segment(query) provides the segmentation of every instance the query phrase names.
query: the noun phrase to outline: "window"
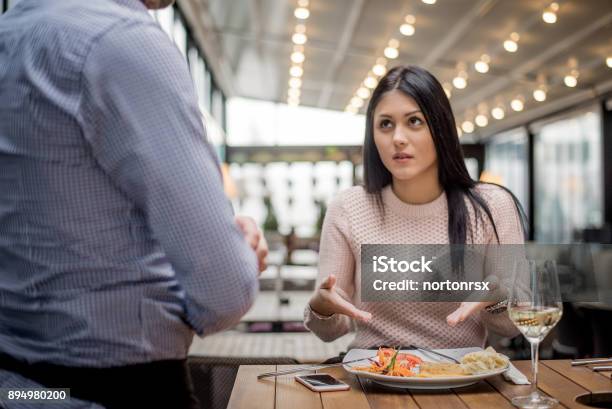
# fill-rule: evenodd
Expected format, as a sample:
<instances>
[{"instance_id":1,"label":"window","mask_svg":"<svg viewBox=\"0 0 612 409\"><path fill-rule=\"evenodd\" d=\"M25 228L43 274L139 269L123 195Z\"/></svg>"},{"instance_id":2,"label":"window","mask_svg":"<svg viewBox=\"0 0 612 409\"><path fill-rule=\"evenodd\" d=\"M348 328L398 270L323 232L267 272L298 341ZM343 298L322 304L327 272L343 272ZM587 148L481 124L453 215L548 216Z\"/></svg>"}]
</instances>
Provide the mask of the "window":
<instances>
[{"instance_id":1,"label":"window","mask_svg":"<svg viewBox=\"0 0 612 409\"><path fill-rule=\"evenodd\" d=\"M513 192L523 207L524 211L528 212L529 191L528 160L528 136L525 128L518 128L493 136L485 147L485 164L483 173L481 176L482 180L497 183L504 186Z\"/></svg>"},{"instance_id":2,"label":"window","mask_svg":"<svg viewBox=\"0 0 612 409\"><path fill-rule=\"evenodd\" d=\"M535 183L535 237L537 241L551 243L568 243L574 240L574 233L587 227L600 227L603 222L603 182L601 113L596 106L591 109L575 113L534 127Z\"/></svg>"}]
</instances>

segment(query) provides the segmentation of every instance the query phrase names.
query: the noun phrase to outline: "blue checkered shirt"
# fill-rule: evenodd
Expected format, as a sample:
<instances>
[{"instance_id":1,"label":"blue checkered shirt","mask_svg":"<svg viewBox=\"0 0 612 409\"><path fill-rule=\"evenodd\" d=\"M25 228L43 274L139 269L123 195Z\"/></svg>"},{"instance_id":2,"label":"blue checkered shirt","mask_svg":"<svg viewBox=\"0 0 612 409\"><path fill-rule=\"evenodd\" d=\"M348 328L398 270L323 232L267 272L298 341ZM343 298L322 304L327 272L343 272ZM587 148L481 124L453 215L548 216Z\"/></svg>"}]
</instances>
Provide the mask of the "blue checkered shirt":
<instances>
[{"instance_id":1,"label":"blue checkered shirt","mask_svg":"<svg viewBox=\"0 0 612 409\"><path fill-rule=\"evenodd\" d=\"M194 332L204 335L234 325L251 305L257 291L257 259L233 221L232 207L224 195L221 176L214 151L208 144L188 66L182 55L138 0L22 0L0 18L0 352L31 362L44 361L62 365L103 367L185 357Z\"/></svg>"}]
</instances>

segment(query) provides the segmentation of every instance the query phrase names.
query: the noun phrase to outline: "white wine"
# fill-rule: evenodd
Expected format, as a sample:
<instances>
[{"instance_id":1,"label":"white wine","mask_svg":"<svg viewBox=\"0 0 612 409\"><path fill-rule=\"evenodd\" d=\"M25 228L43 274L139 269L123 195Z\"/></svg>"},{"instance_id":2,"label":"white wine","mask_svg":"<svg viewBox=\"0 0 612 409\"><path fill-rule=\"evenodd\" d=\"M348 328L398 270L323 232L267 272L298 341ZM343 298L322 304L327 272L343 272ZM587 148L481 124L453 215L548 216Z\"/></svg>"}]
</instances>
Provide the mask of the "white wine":
<instances>
[{"instance_id":1,"label":"white wine","mask_svg":"<svg viewBox=\"0 0 612 409\"><path fill-rule=\"evenodd\" d=\"M512 306L509 310L509 314L510 318L525 337L531 341L541 341L558 322L562 315L562 310L557 307L552 307Z\"/></svg>"}]
</instances>

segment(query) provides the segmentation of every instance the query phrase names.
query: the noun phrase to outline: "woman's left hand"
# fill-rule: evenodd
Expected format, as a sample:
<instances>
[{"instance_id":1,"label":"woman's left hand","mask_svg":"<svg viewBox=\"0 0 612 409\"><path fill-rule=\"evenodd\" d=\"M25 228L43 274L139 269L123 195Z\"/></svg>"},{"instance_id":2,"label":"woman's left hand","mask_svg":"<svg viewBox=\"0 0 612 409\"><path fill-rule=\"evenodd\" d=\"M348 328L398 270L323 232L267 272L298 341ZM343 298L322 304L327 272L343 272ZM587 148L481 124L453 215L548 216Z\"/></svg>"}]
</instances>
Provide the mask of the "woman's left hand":
<instances>
[{"instance_id":1,"label":"woman's left hand","mask_svg":"<svg viewBox=\"0 0 612 409\"><path fill-rule=\"evenodd\" d=\"M495 302L462 302L460 307L446 317L446 320L449 325L453 327L460 323L464 321L470 316L474 314L478 313L488 306L495 304Z\"/></svg>"}]
</instances>

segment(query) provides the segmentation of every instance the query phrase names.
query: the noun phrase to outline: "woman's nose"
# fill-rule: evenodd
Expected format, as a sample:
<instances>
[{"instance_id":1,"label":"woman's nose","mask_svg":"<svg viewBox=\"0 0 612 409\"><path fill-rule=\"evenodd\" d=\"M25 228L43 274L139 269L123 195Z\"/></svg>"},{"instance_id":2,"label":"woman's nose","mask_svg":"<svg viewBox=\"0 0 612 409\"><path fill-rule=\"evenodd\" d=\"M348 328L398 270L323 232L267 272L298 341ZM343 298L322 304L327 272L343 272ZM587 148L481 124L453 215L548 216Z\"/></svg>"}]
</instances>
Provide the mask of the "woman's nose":
<instances>
[{"instance_id":1,"label":"woman's nose","mask_svg":"<svg viewBox=\"0 0 612 409\"><path fill-rule=\"evenodd\" d=\"M402 129L403 128L397 127L393 135L393 143L396 145L405 145L408 143L408 139L406 134L405 133Z\"/></svg>"}]
</instances>

